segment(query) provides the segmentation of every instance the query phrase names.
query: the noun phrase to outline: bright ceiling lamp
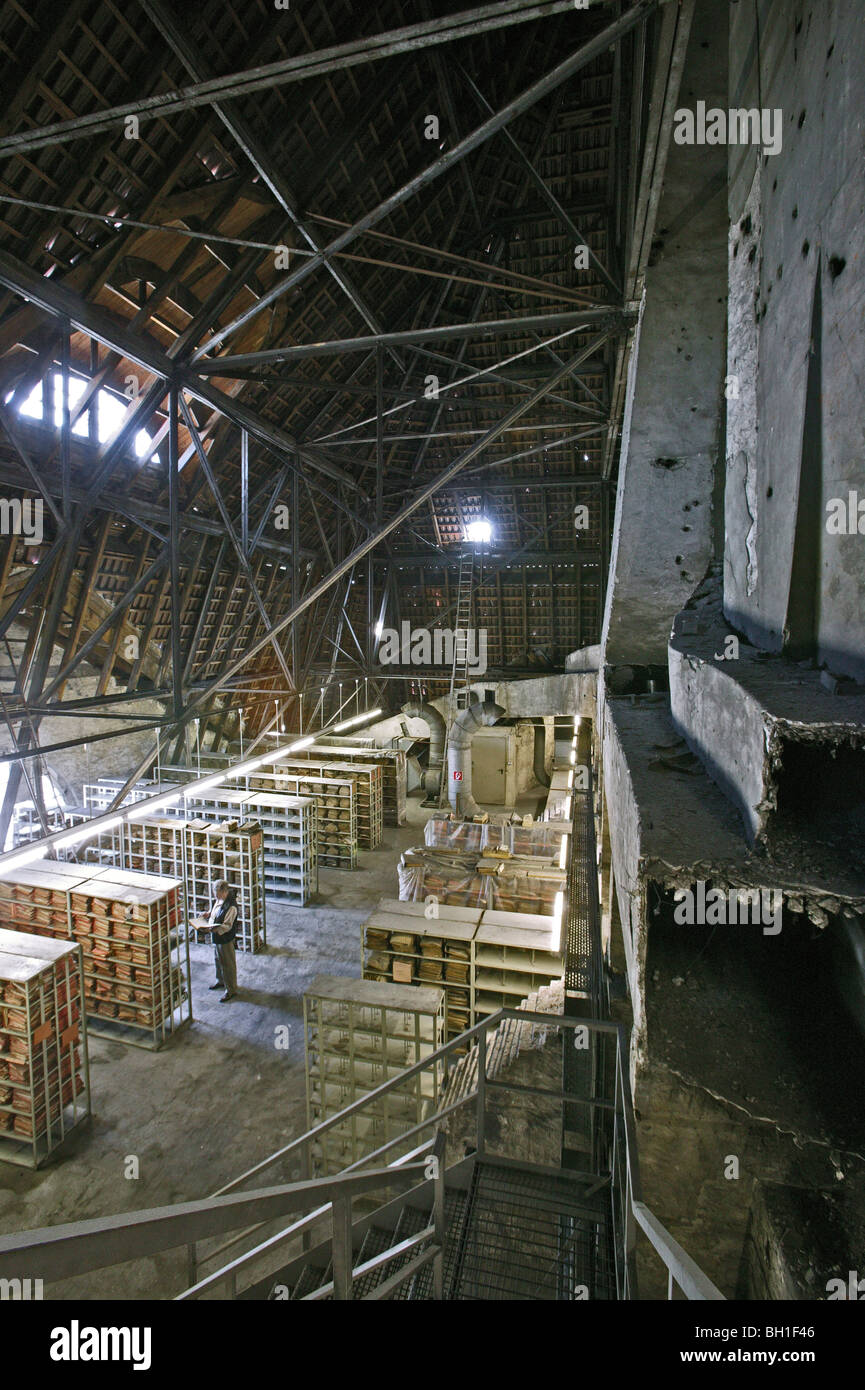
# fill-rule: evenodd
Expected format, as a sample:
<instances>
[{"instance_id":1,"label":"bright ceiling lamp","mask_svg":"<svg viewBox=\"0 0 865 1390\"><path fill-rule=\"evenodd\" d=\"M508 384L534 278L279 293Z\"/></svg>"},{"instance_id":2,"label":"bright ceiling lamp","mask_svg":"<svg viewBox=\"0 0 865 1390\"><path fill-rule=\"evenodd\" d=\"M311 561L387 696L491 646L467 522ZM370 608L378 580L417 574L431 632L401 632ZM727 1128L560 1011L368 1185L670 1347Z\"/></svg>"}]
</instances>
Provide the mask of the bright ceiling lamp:
<instances>
[{"instance_id":1,"label":"bright ceiling lamp","mask_svg":"<svg viewBox=\"0 0 865 1390\"><path fill-rule=\"evenodd\" d=\"M490 521L484 518L472 521L467 525L465 533L465 539L470 542L476 544L490 544L492 533L492 527Z\"/></svg>"},{"instance_id":2,"label":"bright ceiling lamp","mask_svg":"<svg viewBox=\"0 0 865 1390\"><path fill-rule=\"evenodd\" d=\"M264 756L241 763L232 768L232 776L244 776L260 768L265 764L273 760L269 754Z\"/></svg>"},{"instance_id":3,"label":"bright ceiling lamp","mask_svg":"<svg viewBox=\"0 0 865 1390\"><path fill-rule=\"evenodd\" d=\"M269 763L287 757L293 753L309 746L316 741L314 736L308 736L296 741L282 749L268 754L264 760Z\"/></svg>"}]
</instances>

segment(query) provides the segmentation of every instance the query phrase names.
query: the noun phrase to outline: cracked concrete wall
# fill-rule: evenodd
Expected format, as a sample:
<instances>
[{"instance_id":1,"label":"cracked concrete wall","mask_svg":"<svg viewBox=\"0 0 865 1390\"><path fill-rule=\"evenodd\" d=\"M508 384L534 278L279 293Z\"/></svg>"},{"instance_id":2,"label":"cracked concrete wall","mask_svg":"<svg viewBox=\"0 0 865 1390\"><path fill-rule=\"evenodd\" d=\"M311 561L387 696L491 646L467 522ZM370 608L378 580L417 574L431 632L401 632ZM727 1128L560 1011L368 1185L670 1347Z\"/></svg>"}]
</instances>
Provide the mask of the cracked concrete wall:
<instances>
[{"instance_id":1,"label":"cracked concrete wall","mask_svg":"<svg viewBox=\"0 0 865 1390\"><path fill-rule=\"evenodd\" d=\"M757 4L730 7L730 104L783 110L782 152L761 158L753 148L730 147L728 212L731 226L729 337L730 371L739 373L742 395L728 410L727 458L725 608L728 618L758 646L781 650L790 592L810 360L812 355L811 313L818 275L822 300L818 338L822 392L818 439L822 516L813 515L813 543L819 547L818 574L811 599L816 610L817 658L839 674L865 679L865 616L861 600L865 571L865 542L859 533L826 534L826 505L832 498L865 500L862 406L865 323L861 305L865 239L865 172L861 152L862 92L865 87L865 51L860 0L829 0L819 5L762 0Z\"/></svg>"},{"instance_id":2,"label":"cracked concrete wall","mask_svg":"<svg viewBox=\"0 0 865 1390\"><path fill-rule=\"evenodd\" d=\"M713 497L716 465L722 460L727 255L726 152L722 146L672 144L670 149L634 349L627 396L603 637L606 663L664 664L671 621L703 576L714 552ZM698 100L725 106L727 86L727 3L707 0L696 9L677 106L693 110Z\"/></svg>"},{"instance_id":3,"label":"cracked concrete wall","mask_svg":"<svg viewBox=\"0 0 865 1390\"><path fill-rule=\"evenodd\" d=\"M633 1012L633 1029L631 1043L632 1084L645 1050L644 978L647 943L645 909L645 880L641 871L640 830L640 814L627 757L619 740L615 719L615 701L605 704L603 731L603 760L604 792L614 889L618 906L627 966L628 986Z\"/></svg>"}]
</instances>

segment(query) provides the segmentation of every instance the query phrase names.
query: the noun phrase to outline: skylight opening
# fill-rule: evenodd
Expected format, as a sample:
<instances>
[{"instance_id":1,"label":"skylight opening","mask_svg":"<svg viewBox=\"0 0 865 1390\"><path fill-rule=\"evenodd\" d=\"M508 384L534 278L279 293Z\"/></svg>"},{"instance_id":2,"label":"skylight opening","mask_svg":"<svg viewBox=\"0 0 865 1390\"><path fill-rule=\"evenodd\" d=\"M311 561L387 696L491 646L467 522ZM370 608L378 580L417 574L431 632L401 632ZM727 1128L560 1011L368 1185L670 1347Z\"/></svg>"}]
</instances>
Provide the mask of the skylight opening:
<instances>
[{"instance_id":1,"label":"skylight opening","mask_svg":"<svg viewBox=\"0 0 865 1390\"><path fill-rule=\"evenodd\" d=\"M105 388L100 388L89 405L72 426L73 435L87 440L90 436L90 417L92 412L96 411L96 436L100 444L108 442L117 434L123 423L130 401L120 397ZM54 370L48 375L51 415L56 429L62 428L63 410L62 373ZM44 418L43 395L43 382L39 382L20 406L20 415L42 422ZM159 462L158 454L152 451L152 436L142 428L135 435L133 448L137 457L142 458L149 454L151 462ZM73 411L86 389L88 379L69 373L69 406ZM11 398L11 391L6 397L7 403Z\"/></svg>"},{"instance_id":2,"label":"skylight opening","mask_svg":"<svg viewBox=\"0 0 865 1390\"><path fill-rule=\"evenodd\" d=\"M465 539L474 544L489 544L492 536L492 527L490 522L485 519L478 519L468 524L465 533Z\"/></svg>"}]
</instances>

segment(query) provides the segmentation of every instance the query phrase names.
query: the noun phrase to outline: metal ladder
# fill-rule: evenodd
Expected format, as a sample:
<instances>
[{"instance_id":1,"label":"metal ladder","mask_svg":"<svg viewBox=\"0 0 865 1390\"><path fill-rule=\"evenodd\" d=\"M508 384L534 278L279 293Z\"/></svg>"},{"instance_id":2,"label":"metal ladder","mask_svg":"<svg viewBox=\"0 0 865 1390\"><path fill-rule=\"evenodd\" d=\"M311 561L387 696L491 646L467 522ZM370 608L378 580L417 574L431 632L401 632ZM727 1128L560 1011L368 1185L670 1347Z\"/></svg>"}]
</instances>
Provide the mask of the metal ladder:
<instances>
[{"instance_id":1,"label":"metal ladder","mask_svg":"<svg viewBox=\"0 0 865 1390\"><path fill-rule=\"evenodd\" d=\"M439 784L438 807L442 807L448 799L448 757L451 734L457 713L469 705L470 685L468 678L468 665L469 653L468 632L472 619L474 553L470 548L461 552L454 629L453 660L450 679L446 718L446 733L441 775Z\"/></svg>"}]
</instances>

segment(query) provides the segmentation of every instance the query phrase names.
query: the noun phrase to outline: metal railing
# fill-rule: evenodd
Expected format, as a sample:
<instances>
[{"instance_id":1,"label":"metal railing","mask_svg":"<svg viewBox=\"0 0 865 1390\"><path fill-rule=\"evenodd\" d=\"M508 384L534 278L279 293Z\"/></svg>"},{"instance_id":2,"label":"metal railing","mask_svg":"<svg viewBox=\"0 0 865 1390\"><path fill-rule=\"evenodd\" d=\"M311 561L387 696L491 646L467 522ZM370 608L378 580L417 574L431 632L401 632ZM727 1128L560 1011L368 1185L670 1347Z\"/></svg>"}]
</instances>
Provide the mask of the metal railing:
<instances>
[{"instance_id":1,"label":"metal railing","mask_svg":"<svg viewBox=\"0 0 865 1390\"><path fill-rule=\"evenodd\" d=\"M194 1299L219 1289L232 1299L240 1292L239 1277L282 1254L320 1225L329 1225L333 1264L332 1289L316 1290L315 1297L350 1298L355 1278L424 1246L374 1291L380 1298L430 1260L434 1261L434 1289L440 1297L444 1238L444 1136L427 1134L469 1104L475 1104L474 1137L478 1159L486 1155L490 1094L500 1091L548 1098L561 1104L590 1106L603 1139L595 1154L597 1187L608 1190L617 1299L637 1297L635 1258L638 1227L667 1268L669 1297L677 1286L688 1299L723 1299L722 1295L643 1203L627 1066L626 1036L621 1024L503 1008L250 1169L207 1199L0 1237L0 1275L40 1277L49 1282L163 1251L187 1247L189 1282L179 1299ZM477 1047L476 1083L467 1093L333 1177L310 1178L311 1150L319 1137L471 1042ZM561 1091L517 1084L487 1074L487 1035L507 1019L551 1029L574 1030L574 1045L616 1043L614 1094L605 1096L603 1079L591 1083L597 1094L564 1097ZM432 1193L434 1219L407 1244L403 1240L356 1269L352 1267L352 1199L391 1189L404 1190L425 1184ZM244 1184L297 1157L306 1171L301 1180L242 1192ZM277 1222L280 1228L203 1277L199 1266ZM388 1165L386 1157L397 1144L414 1146ZM215 1237L223 1242L202 1255L198 1243ZM280 1223L288 1214L303 1213L287 1227ZM603 1068L591 1068L593 1075L603 1077Z\"/></svg>"}]
</instances>

